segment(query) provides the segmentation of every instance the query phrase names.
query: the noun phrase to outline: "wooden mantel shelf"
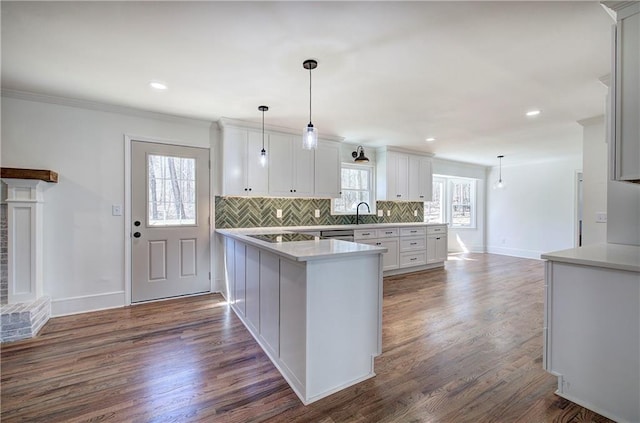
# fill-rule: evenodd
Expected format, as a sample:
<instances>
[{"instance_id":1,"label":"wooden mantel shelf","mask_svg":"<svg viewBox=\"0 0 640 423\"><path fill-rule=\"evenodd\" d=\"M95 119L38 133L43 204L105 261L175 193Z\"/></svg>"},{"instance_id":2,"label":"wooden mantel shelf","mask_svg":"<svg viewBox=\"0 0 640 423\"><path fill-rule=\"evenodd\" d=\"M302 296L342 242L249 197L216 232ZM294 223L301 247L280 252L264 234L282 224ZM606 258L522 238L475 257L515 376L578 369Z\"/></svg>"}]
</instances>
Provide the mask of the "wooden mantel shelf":
<instances>
[{"instance_id":1,"label":"wooden mantel shelf","mask_svg":"<svg viewBox=\"0 0 640 423\"><path fill-rule=\"evenodd\" d=\"M58 173L50 170L27 169L11 168L4 168L4 167L0 169L0 178L19 179L35 179L40 180L51 183L58 183Z\"/></svg>"}]
</instances>

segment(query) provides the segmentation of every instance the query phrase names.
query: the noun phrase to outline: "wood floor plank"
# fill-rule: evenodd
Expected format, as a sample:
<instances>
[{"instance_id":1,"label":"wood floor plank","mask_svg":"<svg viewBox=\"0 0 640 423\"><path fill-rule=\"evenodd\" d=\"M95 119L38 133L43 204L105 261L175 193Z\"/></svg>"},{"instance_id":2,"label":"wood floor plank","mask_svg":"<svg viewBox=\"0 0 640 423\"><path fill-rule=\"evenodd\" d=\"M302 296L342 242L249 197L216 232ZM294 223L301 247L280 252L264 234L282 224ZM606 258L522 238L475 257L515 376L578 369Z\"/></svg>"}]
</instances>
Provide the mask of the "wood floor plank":
<instances>
[{"instance_id":1,"label":"wood floor plank","mask_svg":"<svg viewBox=\"0 0 640 423\"><path fill-rule=\"evenodd\" d=\"M445 268L385 278L383 312L383 354L375 359L377 376L304 407L220 295L204 295L51 319L35 339L2 345L0 355L1 422L318 422L322 423L383 422L526 422L609 423L605 418L554 395L557 380L542 369L543 265L541 261L486 254L452 254Z\"/></svg>"}]
</instances>

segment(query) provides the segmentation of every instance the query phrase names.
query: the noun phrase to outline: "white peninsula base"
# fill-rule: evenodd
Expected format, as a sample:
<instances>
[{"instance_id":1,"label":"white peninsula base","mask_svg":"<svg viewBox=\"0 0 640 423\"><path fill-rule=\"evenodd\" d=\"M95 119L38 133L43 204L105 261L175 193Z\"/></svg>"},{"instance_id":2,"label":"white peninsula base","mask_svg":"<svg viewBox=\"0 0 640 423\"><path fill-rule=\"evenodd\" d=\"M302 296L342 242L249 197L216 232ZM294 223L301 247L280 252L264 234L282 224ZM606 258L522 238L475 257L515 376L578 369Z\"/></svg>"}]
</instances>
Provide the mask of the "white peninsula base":
<instances>
[{"instance_id":1,"label":"white peninsula base","mask_svg":"<svg viewBox=\"0 0 640 423\"><path fill-rule=\"evenodd\" d=\"M230 236L225 232L225 271L227 298L232 308L304 404L308 404L354 384L374 376L374 357L381 353L382 283L382 249L334 240L296 242L303 250L306 243L316 242L318 247L335 245L357 249L334 254L309 255L297 259L277 253L277 249L258 241L251 241L242 236ZM313 250L315 244L308 244L308 248Z\"/></svg>"}]
</instances>

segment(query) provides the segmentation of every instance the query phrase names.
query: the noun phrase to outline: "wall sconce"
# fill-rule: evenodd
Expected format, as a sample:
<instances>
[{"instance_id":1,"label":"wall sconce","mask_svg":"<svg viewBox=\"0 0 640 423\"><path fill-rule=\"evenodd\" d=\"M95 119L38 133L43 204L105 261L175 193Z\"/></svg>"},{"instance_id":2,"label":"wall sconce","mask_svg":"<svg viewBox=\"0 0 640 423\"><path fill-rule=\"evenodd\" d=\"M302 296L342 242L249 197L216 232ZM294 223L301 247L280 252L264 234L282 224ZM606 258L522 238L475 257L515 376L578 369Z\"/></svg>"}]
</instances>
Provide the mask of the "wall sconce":
<instances>
[{"instance_id":1,"label":"wall sconce","mask_svg":"<svg viewBox=\"0 0 640 423\"><path fill-rule=\"evenodd\" d=\"M365 163L369 162L369 158L366 157L364 153L364 149L362 146L358 146L356 150L352 152L352 157L354 158L354 162L359 163Z\"/></svg>"}]
</instances>

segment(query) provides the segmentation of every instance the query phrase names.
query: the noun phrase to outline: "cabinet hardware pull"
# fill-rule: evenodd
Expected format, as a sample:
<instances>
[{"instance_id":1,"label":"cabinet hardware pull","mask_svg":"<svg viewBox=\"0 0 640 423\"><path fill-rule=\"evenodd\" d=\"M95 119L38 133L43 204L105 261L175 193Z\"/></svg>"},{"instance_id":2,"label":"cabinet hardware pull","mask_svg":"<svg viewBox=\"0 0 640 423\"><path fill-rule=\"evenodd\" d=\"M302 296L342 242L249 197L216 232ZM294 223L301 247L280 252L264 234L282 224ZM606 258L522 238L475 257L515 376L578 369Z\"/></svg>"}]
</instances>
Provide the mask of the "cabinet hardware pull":
<instances>
[{"instance_id":1,"label":"cabinet hardware pull","mask_svg":"<svg viewBox=\"0 0 640 423\"><path fill-rule=\"evenodd\" d=\"M424 196L422 195L420 196L418 197L420 198L424 198Z\"/></svg>"},{"instance_id":2,"label":"cabinet hardware pull","mask_svg":"<svg viewBox=\"0 0 640 423\"><path fill-rule=\"evenodd\" d=\"M390 232L389 231L385 232L385 234L391 234L394 232Z\"/></svg>"},{"instance_id":3,"label":"cabinet hardware pull","mask_svg":"<svg viewBox=\"0 0 640 423\"><path fill-rule=\"evenodd\" d=\"M252 191L252 188L249 188L249 191Z\"/></svg>"},{"instance_id":4,"label":"cabinet hardware pull","mask_svg":"<svg viewBox=\"0 0 640 423\"><path fill-rule=\"evenodd\" d=\"M417 245L417 242L413 242L411 243L409 244L411 245Z\"/></svg>"},{"instance_id":5,"label":"cabinet hardware pull","mask_svg":"<svg viewBox=\"0 0 640 423\"><path fill-rule=\"evenodd\" d=\"M381 245L381 243L380 242L376 242L376 245Z\"/></svg>"},{"instance_id":6,"label":"cabinet hardware pull","mask_svg":"<svg viewBox=\"0 0 640 423\"><path fill-rule=\"evenodd\" d=\"M415 258L410 258L410 261L414 261L418 259L414 257Z\"/></svg>"},{"instance_id":7,"label":"cabinet hardware pull","mask_svg":"<svg viewBox=\"0 0 640 423\"><path fill-rule=\"evenodd\" d=\"M248 191L248 189L246 188L244 188L244 191Z\"/></svg>"},{"instance_id":8,"label":"cabinet hardware pull","mask_svg":"<svg viewBox=\"0 0 640 423\"><path fill-rule=\"evenodd\" d=\"M438 237L437 236L436 240L440 240L442 238Z\"/></svg>"},{"instance_id":9,"label":"cabinet hardware pull","mask_svg":"<svg viewBox=\"0 0 640 423\"><path fill-rule=\"evenodd\" d=\"M371 234L369 233L362 233L363 236L368 236Z\"/></svg>"}]
</instances>

